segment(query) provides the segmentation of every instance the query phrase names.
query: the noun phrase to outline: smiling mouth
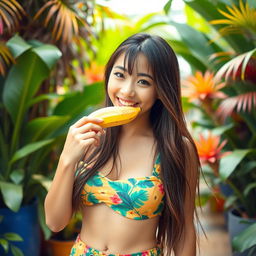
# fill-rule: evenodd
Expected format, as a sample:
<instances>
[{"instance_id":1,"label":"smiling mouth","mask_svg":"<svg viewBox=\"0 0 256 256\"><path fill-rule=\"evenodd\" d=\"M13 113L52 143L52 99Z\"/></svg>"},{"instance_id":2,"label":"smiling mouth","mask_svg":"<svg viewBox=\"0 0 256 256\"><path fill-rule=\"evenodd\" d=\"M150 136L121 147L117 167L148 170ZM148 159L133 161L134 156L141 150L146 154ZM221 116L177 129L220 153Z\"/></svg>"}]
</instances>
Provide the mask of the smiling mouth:
<instances>
[{"instance_id":1,"label":"smiling mouth","mask_svg":"<svg viewBox=\"0 0 256 256\"><path fill-rule=\"evenodd\" d=\"M136 107L140 104L138 103L132 103L134 102L124 100L118 97L117 98L118 102L120 106L129 106Z\"/></svg>"}]
</instances>

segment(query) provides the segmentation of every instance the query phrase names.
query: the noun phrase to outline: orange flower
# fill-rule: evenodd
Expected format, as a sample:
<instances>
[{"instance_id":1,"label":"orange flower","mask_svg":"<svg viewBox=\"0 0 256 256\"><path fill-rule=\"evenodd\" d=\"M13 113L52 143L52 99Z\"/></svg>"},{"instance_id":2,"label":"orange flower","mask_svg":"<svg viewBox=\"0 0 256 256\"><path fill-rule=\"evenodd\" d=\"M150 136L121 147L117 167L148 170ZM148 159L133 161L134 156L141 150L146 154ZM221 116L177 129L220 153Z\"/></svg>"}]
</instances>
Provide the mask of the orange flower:
<instances>
[{"instance_id":1,"label":"orange flower","mask_svg":"<svg viewBox=\"0 0 256 256\"><path fill-rule=\"evenodd\" d=\"M203 101L207 98L224 98L225 94L219 91L221 88L225 86L225 83L218 83L214 78L214 74L207 70L203 76L203 72L197 71L194 76L191 76L182 82L183 88L182 87L182 92L183 96L188 97L190 102L196 99Z\"/></svg>"},{"instance_id":2,"label":"orange flower","mask_svg":"<svg viewBox=\"0 0 256 256\"><path fill-rule=\"evenodd\" d=\"M91 68L86 69L86 73L85 74L87 83L89 84L101 81L103 81L104 75L104 66L100 66L93 62L90 67Z\"/></svg>"},{"instance_id":3,"label":"orange flower","mask_svg":"<svg viewBox=\"0 0 256 256\"><path fill-rule=\"evenodd\" d=\"M224 140L221 144L220 141L220 136L214 135L210 132L207 134L209 135L204 137L202 134L199 134L199 139L197 140L195 140L195 142L200 159L202 163L202 164L209 163L211 164L214 163L222 157L228 153L221 153L222 148L224 147L227 142L227 140Z\"/></svg>"}]
</instances>

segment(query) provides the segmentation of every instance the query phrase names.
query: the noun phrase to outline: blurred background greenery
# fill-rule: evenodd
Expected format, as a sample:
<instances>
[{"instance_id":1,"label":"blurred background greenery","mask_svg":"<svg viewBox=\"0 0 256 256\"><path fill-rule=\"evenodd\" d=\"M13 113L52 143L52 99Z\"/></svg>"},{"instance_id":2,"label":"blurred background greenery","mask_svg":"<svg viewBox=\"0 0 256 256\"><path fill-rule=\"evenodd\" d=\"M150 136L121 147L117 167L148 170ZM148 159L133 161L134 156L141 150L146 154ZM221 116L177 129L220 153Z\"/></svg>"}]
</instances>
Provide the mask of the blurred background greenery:
<instances>
[{"instance_id":1,"label":"blurred background greenery","mask_svg":"<svg viewBox=\"0 0 256 256\"><path fill-rule=\"evenodd\" d=\"M133 1L103 0L99 1L43 0L0 0L0 153L0 206L18 214L21 208L37 200L38 220L45 241L54 236L46 226L44 221L43 202L60 154L68 127L79 118L102 106L104 97L103 78L104 66L110 55L122 40L137 32L145 32L163 36L178 54L182 81L182 101L190 129L195 139L202 164L204 177L209 186L202 190L199 198L202 204L210 204L213 210L223 211L226 217L232 214L245 220L243 230L230 231L233 251L239 251L241 255L255 255L256 238L252 234L256 232L255 220L256 214L256 76L256 2L252 0L183 0ZM10 241L20 240L18 236L12 239L5 234L0 233L0 244L8 255L21 255L18 248L14 250ZM71 234L79 215L73 221L66 233Z\"/></svg>"}]
</instances>

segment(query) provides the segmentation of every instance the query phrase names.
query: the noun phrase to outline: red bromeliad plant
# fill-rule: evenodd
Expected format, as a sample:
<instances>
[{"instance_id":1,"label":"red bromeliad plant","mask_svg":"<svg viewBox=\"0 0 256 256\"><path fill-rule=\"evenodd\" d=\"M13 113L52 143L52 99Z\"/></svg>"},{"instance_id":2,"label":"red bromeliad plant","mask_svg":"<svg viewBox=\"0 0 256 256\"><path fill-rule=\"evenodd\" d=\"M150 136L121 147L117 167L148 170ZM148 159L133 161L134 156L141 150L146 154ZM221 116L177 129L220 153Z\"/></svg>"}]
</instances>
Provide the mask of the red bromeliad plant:
<instances>
[{"instance_id":1,"label":"red bromeliad plant","mask_svg":"<svg viewBox=\"0 0 256 256\"><path fill-rule=\"evenodd\" d=\"M207 71L203 74L202 72L198 71L196 71L194 76L190 76L190 77L183 81L184 88L183 89L183 94L184 96L189 98L190 101L196 100L200 100L202 102L209 100L207 99L220 98L224 98L224 94L219 90L225 86L225 83L216 81L216 80L213 73L209 71Z\"/></svg>"},{"instance_id":2,"label":"red bromeliad plant","mask_svg":"<svg viewBox=\"0 0 256 256\"><path fill-rule=\"evenodd\" d=\"M212 134L210 131L207 135L199 134L198 139L195 139L195 142L200 160L206 177L210 183L211 194L206 193L205 195L210 202L210 206L213 211L223 212L225 200L222 195L219 187L215 180L219 179L219 169L220 159L230 153L228 152L222 153L221 151L226 144L227 140L220 142L221 139L220 136ZM211 168L211 172L207 172L204 166L208 166ZM212 174L213 171L213 176Z\"/></svg>"},{"instance_id":3,"label":"red bromeliad plant","mask_svg":"<svg viewBox=\"0 0 256 256\"><path fill-rule=\"evenodd\" d=\"M219 161L223 156L227 155L228 152L224 153L221 153L221 151L226 144L228 140L225 140L220 143L220 136L212 134L210 131L207 136L200 133L198 138L195 142L200 159L202 165L207 164L211 167L213 171L215 176L218 177L219 175Z\"/></svg>"},{"instance_id":4,"label":"red bromeliad plant","mask_svg":"<svg viewBox=\"0 0 256 256\"><path fill-rule=\"evenodd\" d=\"M182 93L183 97L187 97L190 102L194 101L201 105L204 111L210 116L214 119L215 123L220 123L216 115L215 119L214 111L215 112L213 104L215 99L222 99L226 97L224 93L220 91L225 85L225 83L221 82L215 78L213 72L207 71L203 74L202 72L196 71L194 76L191 76L186 79L182 81Z\"/></svg>"}]
</instances>

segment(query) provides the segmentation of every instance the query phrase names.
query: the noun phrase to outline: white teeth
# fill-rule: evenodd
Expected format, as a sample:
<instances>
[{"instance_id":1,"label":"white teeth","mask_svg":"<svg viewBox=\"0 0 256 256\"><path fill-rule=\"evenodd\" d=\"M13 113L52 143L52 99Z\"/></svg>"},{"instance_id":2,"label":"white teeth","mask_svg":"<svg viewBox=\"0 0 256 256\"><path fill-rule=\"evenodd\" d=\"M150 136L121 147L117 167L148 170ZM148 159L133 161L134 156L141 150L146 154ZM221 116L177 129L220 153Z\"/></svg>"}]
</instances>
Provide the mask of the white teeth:
<instances>
[{"instance_id":1,"label":"white teeth","mask_svg":"<svg viewBox=\"0 0 256 256\"><path fill-rule=\"evenodd\" d=\"M120 99L121 98L118 98L119 102L123 105L128 106L133 106L137 104L135 103L129 103Z\"/></svg>"}]
</instances>

